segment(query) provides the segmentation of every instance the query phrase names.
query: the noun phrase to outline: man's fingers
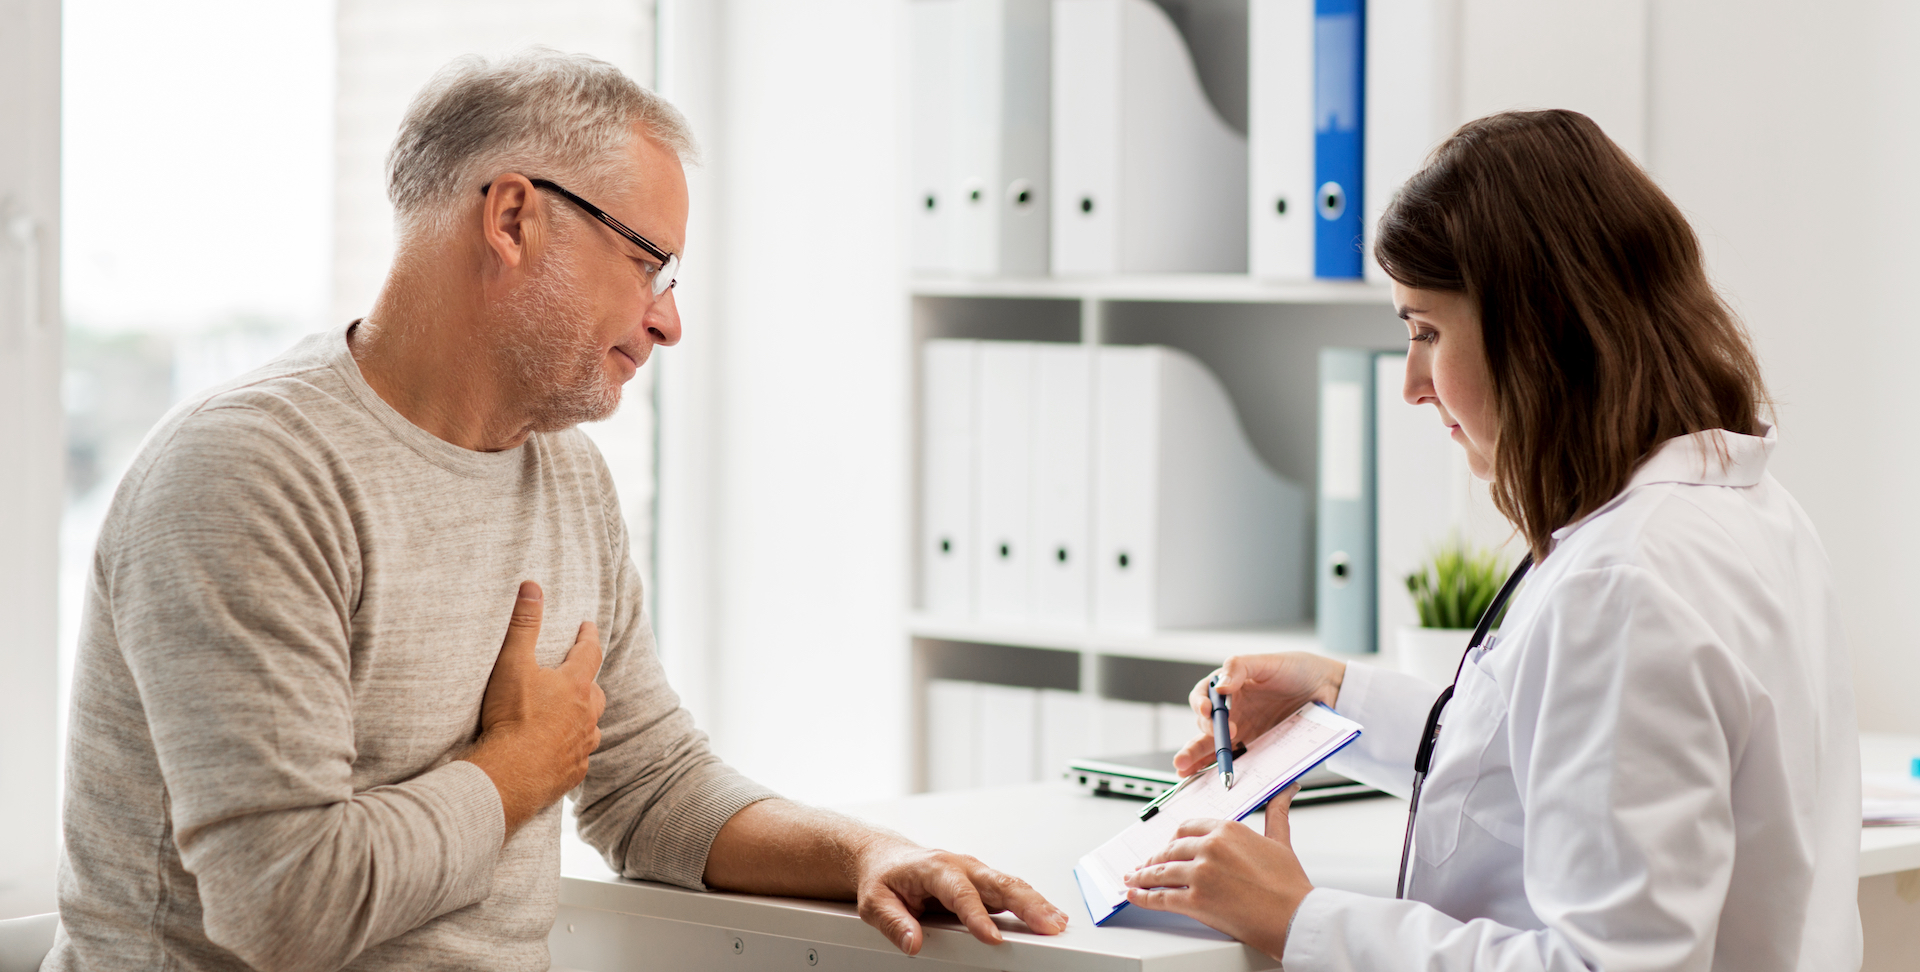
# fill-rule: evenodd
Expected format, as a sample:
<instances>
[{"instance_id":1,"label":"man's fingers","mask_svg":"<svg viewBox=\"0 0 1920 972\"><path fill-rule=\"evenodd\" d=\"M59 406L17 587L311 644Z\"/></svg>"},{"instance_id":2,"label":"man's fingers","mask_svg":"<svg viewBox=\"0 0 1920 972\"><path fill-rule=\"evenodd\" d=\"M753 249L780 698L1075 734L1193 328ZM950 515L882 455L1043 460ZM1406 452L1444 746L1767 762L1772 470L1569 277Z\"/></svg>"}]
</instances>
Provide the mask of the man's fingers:
<instances>
[{"instance_id":1,"label":"man's fingers","mask_svg":"<svg viewBox=\"0 0 1920 972\"><path fill-rule=\"evenodd\" d=\"M1265 811L1264 832L1267 837L1290 845L1290 822L1289 818L1291 801L1300 790L1300 784L1296 782L1275 796L1268 804Z\"/></svg>"},{"instance_id":2,"label":"man's fingers","mask_svg":"<svg viewBox=\"0 0 1920 972\"><path fill-rule=\"evenodd\" d=\"M992 912L1007 911L1012 913L1036 932L1043 934L1057 934L1065 929L1069 917L1023 880L982 866L971 876L986 909Z\"/></svg>"},{"instance_id":3,"label":"man's fingers","mask_svg":"<svg viewBox=\"0 0 1920 972\"><path fill-rule=\"evenodd\" d=\"M598 636L596 624L589 621L581 624L574 644L560 666L562 670L578 673L589 679L596 677L603 660L603 653Z\"/></svg>"},{"instance_id":4,"label":"man's fingers","mask_svg":"<svg viewBox=\"0 0 1920 972\"><path fill-rule=\"evenodd\" d=\"M946 868L934 881L933 890L942 905L955 914L976 938L988 944L999 944L1004 940L997 926L993 923L977 889L967 874L957 868Z\"/></svg>"},{"instance_id":5,"label":"man's fingers","mask_svg":"<svg viewBox=\"0 0 1920 972\"><path fill-rule=\"evenodd\" d=\"M916 955L923 943L923 930L906 905L889 888L881 887L861 897L859 909L862 920L877 929L905 954Z\"/></svg>"},{"instance_id":6,"label":"man's fingers","mask_svg":"<svg viewBox=\"0 0 1920 972\"><path fill-rule=\"evenodd\" d=\"M503 657L532 661L542 622L543 608L543 593L539 585L532 581L524 581L519 587L501 653Z\"/></svg>"}]
</instances>

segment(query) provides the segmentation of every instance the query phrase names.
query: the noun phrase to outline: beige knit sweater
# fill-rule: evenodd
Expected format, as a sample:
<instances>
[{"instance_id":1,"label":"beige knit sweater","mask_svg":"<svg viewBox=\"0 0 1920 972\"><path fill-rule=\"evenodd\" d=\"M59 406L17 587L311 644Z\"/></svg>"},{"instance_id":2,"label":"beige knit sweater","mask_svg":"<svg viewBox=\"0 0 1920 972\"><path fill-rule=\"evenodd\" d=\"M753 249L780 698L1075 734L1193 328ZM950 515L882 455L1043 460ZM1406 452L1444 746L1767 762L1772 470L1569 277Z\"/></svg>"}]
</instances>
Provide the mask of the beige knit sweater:
<instances>
[{"instance_id":1,"label":"beige knit sweater","mask_svg":"<svg viewBox=\"0 0 1920 972\"><path fill-rule=\"evenodd\" d=\"M603 742L579 791L580 831L623 874L699 888L711 840L736 810L772 794L719 763L663 678L608 469L579 431L535 436L514 451L486 454L459 449L409 424L363 382L341 329L311 337L274 363L172 412L151 434L115 496L94 559L74 680L60 900L64 929L47 969L544 969L557 898L560 808L548 808L506 843L498 794L482 770L455 757L474 740L482 698L521 580L539 581L547 599L538 657L548 667L565 657L581 620L595 620L605 640Z\"/></svg>"}]
</instances>

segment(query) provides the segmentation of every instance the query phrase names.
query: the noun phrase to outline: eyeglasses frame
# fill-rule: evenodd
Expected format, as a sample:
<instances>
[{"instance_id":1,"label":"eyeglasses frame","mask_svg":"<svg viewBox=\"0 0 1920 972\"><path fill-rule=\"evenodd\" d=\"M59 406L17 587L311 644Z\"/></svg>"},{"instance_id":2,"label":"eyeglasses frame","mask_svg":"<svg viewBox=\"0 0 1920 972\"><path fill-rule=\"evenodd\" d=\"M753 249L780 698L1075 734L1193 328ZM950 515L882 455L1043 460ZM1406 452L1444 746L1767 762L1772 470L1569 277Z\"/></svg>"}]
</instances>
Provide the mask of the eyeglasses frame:
<instances>
[{"instance_id":1,"label":"eyeglasses frame","mask_svg":"<svg viewBox=\"0 0 1920 972\"><path fill-rule=\"evenodd\" d=\"M631 229L610 214L566 188L550 180L541 178L530 178L529 182L535 187L558 193L660 262L660 268L656 273L665 274L671 269L677 271L678 265L677 255L666 251ZM666 286L653 288L654 295L658 297L677 286L677 272L672 276L668 276ZM484 197L489 191L491 186L491 181L479 188Z\"/></svg>"}]
</instances>

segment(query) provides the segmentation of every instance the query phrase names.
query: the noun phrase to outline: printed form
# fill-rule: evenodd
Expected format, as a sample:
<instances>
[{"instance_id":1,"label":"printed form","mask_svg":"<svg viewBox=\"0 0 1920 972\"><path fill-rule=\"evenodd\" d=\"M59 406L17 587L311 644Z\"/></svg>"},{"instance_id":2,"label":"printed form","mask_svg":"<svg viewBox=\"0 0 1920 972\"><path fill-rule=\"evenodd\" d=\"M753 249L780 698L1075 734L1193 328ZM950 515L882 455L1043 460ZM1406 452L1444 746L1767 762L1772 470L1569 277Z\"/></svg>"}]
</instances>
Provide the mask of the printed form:
<instances>
[{"instance_id":1,"label":"printed form","mask_svg":"<svg viewBox=\"0 0 1920 972\"><path fill-rule=\"evenodd\" d=\"M1123 876L1169 844L1181 824L1190 819L1244 819L1308 771L1360 735L1361 726L1319 703L1309 703L1250 743L1245 753L1233 759L1237 785L1229 792L1215 766L1169 798L1150 819L1136 823L1082 858L1074 871L1095 924L1103 923L1127 905Z\"/></svg>"}]
</instances>

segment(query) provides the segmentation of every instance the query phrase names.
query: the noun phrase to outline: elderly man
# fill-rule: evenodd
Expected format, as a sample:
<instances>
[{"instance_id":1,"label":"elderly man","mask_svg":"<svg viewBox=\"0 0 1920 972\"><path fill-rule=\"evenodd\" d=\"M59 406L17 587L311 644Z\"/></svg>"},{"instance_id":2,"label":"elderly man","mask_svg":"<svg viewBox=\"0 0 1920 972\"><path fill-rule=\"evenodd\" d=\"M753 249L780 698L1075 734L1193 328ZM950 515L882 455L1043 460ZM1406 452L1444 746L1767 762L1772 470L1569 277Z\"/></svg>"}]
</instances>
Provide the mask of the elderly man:
<instances>
[{"instance_id":1,"label":"elderly man","mask_svg":"<svg viewBox=\"0 0 1920 972\"><path fill-rule=\"evenodd\" d=\"M383 292L364 321L310 338L273 363L174 411L151 436L115 496L93 565L75 685L60 896L64 929L49 969L544 969L557 898L561 796L573 791L581 832L621 874L687 886L859 900L861 915L909 954L924 941L915 915L937 899L984 941L1000 938L987 912L1008 909L1041 933L1061 931L1067 918L1018 879L827 812L787 802L721 764L663 679L608 470L576 424L606 417L652 349L680 339L672 288L689 205L682 164L692 145L680 114L603 62L537 51L496 64L462 60L432 82L411 105L388 162L400 245Z\"/></svg>"}]
</instances>

